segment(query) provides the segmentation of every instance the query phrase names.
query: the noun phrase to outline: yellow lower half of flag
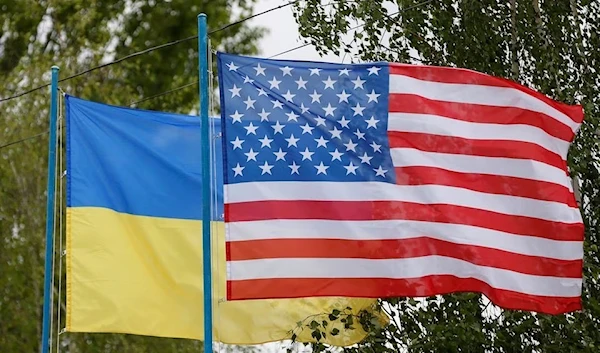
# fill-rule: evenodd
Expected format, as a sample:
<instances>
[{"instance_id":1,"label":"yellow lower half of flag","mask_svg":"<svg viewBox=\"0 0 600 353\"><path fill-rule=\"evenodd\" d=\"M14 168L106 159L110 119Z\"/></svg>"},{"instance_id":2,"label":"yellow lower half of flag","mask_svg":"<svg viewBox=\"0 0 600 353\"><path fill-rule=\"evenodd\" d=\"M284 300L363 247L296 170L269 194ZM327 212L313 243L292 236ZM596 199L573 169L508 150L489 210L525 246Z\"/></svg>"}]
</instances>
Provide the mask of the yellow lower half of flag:
<instances>
[{"instance_id":1,"label":"yellow lower half of flag","mask_svg":"<svg viewBox=\"0 0 600 353\"><path fill-rule=\"evenodd\" d=\"M106 208L88 207L77 207L67 209L67 319L66 330L70 332L106 332L195 339L203 340L202 235L201 221L160 218L122 214ZM313 342L310 328L298 329L298 321L308 325L312 320L324 320L333 309L351 308L354 314L374 307L376 300L356 298L318 298L234 301L226 302L226 279L224 223L213 221L213 276L214 330L215 340L228 344L251 345L288 339L295 333L299 342ZM357 323L354 330L344 330L338 319L327 328L339 328L340 334L336 336L327 335L324 343L339 346L352 345L362 340L366 334ZM375 313L384 324L389 321L385 314Z\"/></svg>"}]
</instances>

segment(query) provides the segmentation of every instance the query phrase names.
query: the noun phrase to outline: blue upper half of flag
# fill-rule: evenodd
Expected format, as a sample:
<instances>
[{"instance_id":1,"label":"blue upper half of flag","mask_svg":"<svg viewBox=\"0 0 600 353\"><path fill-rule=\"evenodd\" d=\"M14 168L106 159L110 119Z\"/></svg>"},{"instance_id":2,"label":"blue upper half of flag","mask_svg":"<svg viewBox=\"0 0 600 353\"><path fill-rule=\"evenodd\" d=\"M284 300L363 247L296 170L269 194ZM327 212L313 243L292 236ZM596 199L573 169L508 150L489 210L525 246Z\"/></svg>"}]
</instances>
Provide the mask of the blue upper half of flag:
<instances>
[{"instance_id":1,"label":"blue upper half of flag","mask_svg":"<svg viewBox=\"0 0 600 353\"><path fill-rule=\"evenodd\" d=\"M72 207L102 207L129 214L146 216L202 220L201 128L200 117L112 106L66 96L67 115L67 206ZM222 182L222 152L220 143L214 143L216 156L215 183L217 192L216 209L213 205L213 220L219 219L223 212ZM215 136L221 132L217 119L211 118Z\"/></svg>"},{"instance_id":2,"label":"blue upper half of flag","mask_svg":"<svg viewBox=\"0 0 600 353\"><path fill-rule=\"evenodd\" d=\"M395 177L387 135L388 117L389 68L387 63L341 64L263 59L218 53L218 61L223 131L223 147L225 151L225 184L255 181L368 181L395 182Z\"/></svg>"}]
</instances>

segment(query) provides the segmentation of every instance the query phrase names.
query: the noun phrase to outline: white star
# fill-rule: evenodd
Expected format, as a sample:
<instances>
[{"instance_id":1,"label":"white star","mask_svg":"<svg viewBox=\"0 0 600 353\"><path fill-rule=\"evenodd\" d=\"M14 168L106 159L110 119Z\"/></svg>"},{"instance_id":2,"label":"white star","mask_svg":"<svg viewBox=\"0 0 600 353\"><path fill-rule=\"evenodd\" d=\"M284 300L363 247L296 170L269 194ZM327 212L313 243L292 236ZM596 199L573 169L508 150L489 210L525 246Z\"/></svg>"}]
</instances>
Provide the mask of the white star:
<instances>
[{"instance_id":1,"label":"white star","mask_svg":"<svg viewBox=\"0 0 600 353\"><path fill-rule=\"evenodd\" d=\"M303 151L305 152L300 152L300 153L302 156L302 160L309 159L307 160L312 161L312 155L315 154L315 153L308 150L308 147Z\"/></svg>"},{"instance_id":2,"label":"white star","mask_svg":"<svg viewBox=\"0 0 600 353\"><path fill-rule=\"evenodd\" d=\"M337 94L335 95L339 97L339 102L340 104L343 100L344 101L348 103L348 97L352 96L351 95L346 93L344 89L341 94Z\"/></svg>"},{"instance_id":3,"label":"white star","mask_svg":"<svg viewBox=\"0 0 600 353\"><path fill-rule=\"evenodd\" d=\"M358 76L356 80L351 80L351 82L355 84L354 89L360 88L364 89L363 84L363 83L367 81L361 80L360 76L359 78Z\"/></svg>"},{"instance_id":4,"label":"white star","mask_svg":"<svg viewBox=\"0 0 600 353\"><path fill-rule=\"evenodd\" d=\"M277 81L276 77L272 77L274 78L270 81L266 81L270 83L270 89L276 88L279 89L279 84L282 82L278 80Z\"/></svg>"},{"instance_id":5,"label":"white star","mask_svg":"<svg viewBox=\"0 0 600 353\"><path fill-rule=\"evenodd\" d=\"M265 95L263 96L267 96L267 93L261 88L259 88L258 91L258 96Z\"/></svg>"},{"instance_id":6,"label":"white star","mask_svg":"<svg viewBox=\"0 0 600 353\"><path fill-rule=\"evenodd\" d=\"M257 67L253 68L256 70L256 76L261 75L265 76L265 69L267 69L262 67L261 68L260 63L258 63Z\"/></svg>"},{"instance_id":7,"label":"white star","mask_svg":"<svg viewBox=\"0 0 600 353\"><path fill-rule=\"evenodd\" d=\"M328 103L328 106L322 109L325 111L325 116L332 115L330 116L334 116L334 112L336 109L336 107L332 107L330 103Z\"/></svg>"},{"instance_id":8,"label":"white star","mask_svg":"<svg viewBox=\"0 0 600 353\"><path fill-rule=\"evenodd\" d=\"M244 114L241 114L236 110L234 114L230 115L230 116L233 120L233 122L231 123L240 122L241 124L241 118L242 118Z\"/></svg>"},{"instance_id":9,"label":"white star","mask_svg":"<svg viewBox=\"0 0 600 353\"><path fill-rule=\"evenodd\" d=\"M312 155L315 153L308 150L308 147L306 147L305 151L299 153L303 156L302 159L303 160L307 159L312 161Z\"/></svg>"},{"instance_id":10,"label":"white star","mask_svg":"<svg viewBox=\"0 0 600 353\"><path fill-rule=\"evenodd\" d=\"M304 126L301 126L302 130L303 130L302 134L309 133L307 134L312 134L312 130L315 128L311 127L307 122Z\"/></svg>"},{"instance_id":11,"label":"white star","mask_svg":"<svg viewBox=\"0 0 600 353\"><path fill-rule=\"evenodd\" d=\"M261 113L258 113L258 114L261 118L261 122L264 121L268 121L268 117L270 114L270 113L265 111L264 108L263 108Z\"/></svg>"},{"instance_id":12,"label":"white star","mask_svg":"<svg viewBox=\"0 0 600 353\"><path fill-rule=\"evenodd\" d=\"M354 107L351 107L352 110L354 110L354 116L357 115L363 115L363 113L362 113L365 108L366 107L361 107L359 103L356 103L358 104Z\"/></svg>"},{"instance_id":13,"label":"white star","mask_svg":"<svg viewBox=\"0 0 600 353\"><path fill-rule=\"evenodd\" d=\"M365 139L364 137L365 133L362 132L357 128L356 132L353 133L358 137L359 141L361 139Z\"/></svg>"},{"instance_id":14,"label":"white star","mask_svg":"<svg viewBox=\"0 0 600 353\"><path fill-rule=\"evenodd\" d=\"M347 75L348 77L349 73L350 70L346 68L339 70L340 73L339 74L340 76L344 75Z\"/></svg>"},{"instance_id":15,"label":"white star","mask_svg":"<svg viewBox=\"0 0 600 353\"><path fill-rule=\"evenodd\" d=\"M337 159L337 160L341 161L341 155L342 157L343 153L339 152L337 148L336 148L334 152L329 152L332 156L332 161Z\"/></svg>"},{"instance_id":16,"label":"white star","mask_svg":"<svg viewBox=\"0 0 600 353\"><path fill-rule=\"evenodd\" d=\"M256 135L256 132L255 132L258 128L258 126L254 126L252 122L250 122L250 123L247 127L243 127L247 130L247 135L252 134Z\"/></svg>"},{"instance_id":17,"label":"white star","mask_svg":"<svg viewBox=\"0 0 600 353\"><path fill-rule=\"evenodd\" d=\"M345 167L347 171L346 175L349 175L350 173L356 175L356 169L360 168L359 167L352 164L354 163L350 162L351 163L347 166L344 166L344 169Z\"/></svg>"},{"instance_id":18,"label":"white star","mask_svg":"<svg viewBox=\"0 0 600 353\"><path fill-rule=\"evenodd\" d=\"M241 164L237 163L236 167L235 167L231 169L235 172L234 177L239 175L242 176L243 176L243 174L242 172L245 167L240 166L240 165Z\"/></svg>"},{"instance_id":19,"label":"white star","mask_svg":"<svg viewBox=\"0 0 600 353\"><path fill-rule=\"evenodd\" d=\"M268 138L266 134L263 139L259 139L260 142L261 140L261 148L263 147L267 147L271 148L271 145L270 145L273 140Z\"/></svg>"},{"instance_id":20,"label":"white star","mask_svg":"<svg viewBox=\"0 0 600 353\"><path fill-rule=\"evenodd\" d=\"M294 146L298 148L297 143L299 140L297 137L296 139L292 133L290 137L285 139L288 143L288 147Z\"/></svg>"},{"instance_id":21,"label":"white star","mask_svg":"<svg viewBox=\"0 0 600 353\"><path fill-rule=\"evenodd\" d=\"M328 140L325 140L322 135L319 139L315 139L315 140L317 143L317 148L319 147L323 147L327 148L327 144Z\"/></svg>"},{"instance_id":22,"label":"white star","mask_svg":"<svg viewBox=\"0 0 600 353\"><path fill-rule=\"evenodd\" d=\"M300 116L296 115L292 110L290 113L285 113L288 117L288 121L292 121L292 120L296 122L298 122L297 118Z\"/></svg>"},{"instance_id":23,"label":"white star","mask_svg":"<svg viewBox=\"0 0 600 353\"><path fill-rule=\"evenodd\" d=\"M311 103L317 102L320 103L320 98L322 95L317 93L315 89L313 93L314 94L309 94L309 95L312 99Z\"/></svg>"},{"instance_id":24,"label":"white star","mask_svg":"<svg viewBox=\"0 0 600 353\"><path fill-rule=\"evenodd\" d=\"M294 102L292 100L294 96L295 98L295 94L290 94L292 93L288 90L286 93L286 94L281 95L286 99L286 101L290 102Z\"/></svg>"},{"instance_id":25,"label":"white star","mask_svg":"<svg viewBox=\"0 0 600 353\"><path fill-rule=\"evenodd\" d=\"M368 124L367 128L372 128L370 127L377 128L376 124L380 121L376 119L375 119L373 115L369 120L366 120L367 124Z\"/></svg>"},{"instance_id":26,"label":"white star","mask_svg":"<svg viewBox=\"0 0 600 353\"><path fill-rule=\"evenodd\" d=\"M367 155L366 151L363 155L364 156L359 156L359 160L360 159L362 163L370 164L370 161L373 157Z\"/></svg>"},{"instance_id":27,"label":"white star","mask_svg":"<svg viewBox=\"0 0 600 353\"><path fill-rule=\"evenodd\" d=\"M229 69L229 71L235 71L240 67L236 66L233 62L230 62L227 66Z\"/></svg>"},{"instance_id":28,"label":"white star","mask_svg":"<svg viewBox=\"0 0 600 353\"><path fill-rule=\"evenodd\" d=\"M357 144L353 143L353 141L352 140L348 140L350 141L346 144L343 145L345 146L347 150L352 150L350 151L356 152L355 147L356 149Z\"/></svg>"},{"instance_id":29,"label":"white star","mask_svg":"<svg viewBox=\"0 0 600 353\"><path fill-rule=\"evenodd\" d=\"M280 133L283 134L283 131L282 131L285 126L285 125L280 124L279 121L276 121L275 125L272 126L274 130L274 134Z\"/></svg>"},{"instance_id":30,"label":"white star","mask_svg":"<svg viewBox=\"0 0 600 353\"><path fill-rule=\"evenodd\" d=\"M271 175L272 175L271 170L273 167L273 165L269 165L266 160L264 163L264 165L260 166L259 166L262 170L261 175L265 175L263 174L267 173Z\"/></svg>"},{"instance_id":31,"label":"white star","mask_svg":"<svg viewBox=\"0 0 600 353\"><path fill-rule=\"evenodd\" d=\"M372 92L370 94L366 94L366 95L369 99L368 98L368 103L374 101L374 102L378 102L378 97L382 94L376 94L373 89Z\"/></svg>"},{"instance_id":32,"label":"white star","mask_svg":"<svg viewBox=\"0 0 600 353\"><path fill-rule=\"evenodd\" d=\"M327 175L327 174L326 170L330 167L328 166L323 165L323 162L319 162L321 163L317 166L314 167L317 169L317 175L320 174L322 174Z\"/></svg>"},{"instance_id":33,"label":"white star","mask_svg":"<svg viewBox=\"0 0 600 353\"><path fill-rule=\"evenodd\" d=\"M256 156L259 154L256 152L254 152L252 147L248 153L244 153L247 157L247 162L251 160L257 161L256 158Z\"/></svg>"},{"instance_id":34,"label":"white star","mask_svg":"<svg viewBox=\"0 0 600 353\"><path fill-rule=\"evenodd\" d=\"M300 107L301 109L301 113L303 114L309 111L309 108L305 107L303 103L302 102Z\"/></svg>"},{"instance_id":35,"label":"white star","mask_svg":"<svg viewBox=\"0 0 600 353\"><path fill-rule=\"evenodd\" d=\"M235 137L237 138L233 141L230 142L233 144L233 149L240 148L241 150L242 146L242 143L246 140L240 140L239 137Z\"/></svg>"},{"instance_id":36,"label":"white star","mask_svg":"<svg viewBox=\"0 0 600 353\"><path fill-rule=\"evenodd\" d=\"M374 169L375 173L376 171L376 176L380 176L385 177L385 172L386 174L387 170L384 170L380 165L378 169Z\"/></svg>"},{"instance_id":37,"label":"white star","mask_svg":"<svg viewBox=\"0 0 600 353\"><path fill-rule=\"evenodd\" d=\"M369 145L373 148L374 152L381 152L380 147L382 146L374 142L373 142Z\"/></svg>"},{"instance_id":38,"label":"white star","mask_svg":"<svg viewBox=\"0 0 600 353\"><path fill-rule=\"evenodd\" d=\"M343 115L342 118L339 122L342 127L349 128L348 123L349 125L350 120L347 120Z\"/></svg>"},{"instance_id":39,"label":"white star","mask_svg":"<svg viewBox=\"0 0 600 353\"><path fill-rule=\"evenodd\" d=\"M302 88L306 89L306 88L305 84L306 86L307 81L304 81L302 77L300 77L300 79L294 82L298 83L296 84L298 85L298 89Z\"/></svg>"},{"instance_id":40,"label":"white star","mask_svg":"<svg viewBox=\"0 0 600 353\"><path fill-rule=\"evenodd\" d=\"M329 88L334 89L334 87L333 85L338 81L330 79L330 76L328 76L328 79L324 81L322 81L325 85L325 89Z\"/></svg>"},{"instance_id":41,"label":"white star","mask_svg":"<svg viewBox=\"0 0 600 353\"><path fill-rule=\"evenodd\" d=\"M341 139L341 136L342 130L338 130L336 126L335 127L334 125L333 130L330 131L332 138L336 138Z\"/></svg>"},{"instance_id":42,"label":"white star","mask_svg":"<svg viewBox=\"0 0 600 353\"><path fill-rule=\"evenodd\" d=\"M378 71L382 68L376 67L375 66L367 69L369 71L369 75L373 74L378 75Z\"/></svg>"},{"instance_id":43,"label":"white star","mask_svg":"<svg viewBox=\"0 0 600 353\"><path fill-rule=\"evenodd\" d=\"M283 72L283 76L288 75L292 76L291 75L291 70L294 69L287 66L284 67L279 69L283 70L281 71Z\"/></svg>"},{"instance_id":44,"label":"white star","mask_svg":"<svg viewBox=\"0 0 600 353\"><path fill-rule=\"evenodd\" d=\"M283 106L282 102L281 102L277 100L273 100L271 101L273 105L273 109L278 108L282 108Z\"/></svg>"},{"instance_id":45,"label":"white star","mask_svg":"<svg viewBox=\"0 0 600 353\"><path fill-rule=\"evenodd\" d=\"M254 102L255 104L256 100L249 99L251 98L248 96L246 101L243 102L246 104L246 109L253 108L254 108Z\"/></svg>"},{"instance_id":46,"label":"white star","mask_svg":"<svg viewBox=\"0 0 600 353\"><path fill-rule=\"evenodd\" d=\"M320 70L322 69L316 68L312 68L314 69L309 69L311 73L310 74L311 77L314 73L315 74L318 76L320 75Z\"/></svg>"},{"instance_id":47,"label":"white star","mask_svg":"<svg viewBox=\"0 0 600 353\"><path fill-rule=\"evenodd\" d=\"M315 119L316 123L317 122L316 126L317 126L321 125L326 126L325 121L326 123L326 119L325 119L321 117L317 116Z\"/></svg>"},{"instance_id":48,"label":"white star","mask_svg":"<svg viewBox=\"0 0 600 353\"><path fill-rule=\"evenodd\" d=\"M240 94L239 93L241 90L241 88L239 88L234 84L232 89L228 89L232 94L231 98L237 96L241 98Z\"/></svg>"},{"instance_id":49,"label":"white star","mask_svg":"<svg viewBox=\"0 0 600 353\"><path fill-rule=\"evenodd\" d=\"M244 83L251 83L251 85L254 81L255 80L248 78L250 77L246 75L244 79Z\"/></svg>"},{"instance_id":50,"label":"white star","mask_svg":"<svg viewBox=\"0 0 600 353\"><path fill-rule=\"evenodd\" d=\"M287 153L288 152L283 152L281 148L280 147L278 152L273 152L276 157L276 161L280 160L284 160L285 162L285 158L284 158Z\"/></svg>"},{"instance_id":51,"label":"white star","mask_svg":"<svg viewBox=\"0 0 600 353\"><path fill-rule=\"evenodd\" d=\"M299 175L299 171L298 170L300 167L300 165L296 165L294 160L291 166L290 164L289 166L291 169L291 174L295 174L294 173Z\"/></svg>"}]
</instances>

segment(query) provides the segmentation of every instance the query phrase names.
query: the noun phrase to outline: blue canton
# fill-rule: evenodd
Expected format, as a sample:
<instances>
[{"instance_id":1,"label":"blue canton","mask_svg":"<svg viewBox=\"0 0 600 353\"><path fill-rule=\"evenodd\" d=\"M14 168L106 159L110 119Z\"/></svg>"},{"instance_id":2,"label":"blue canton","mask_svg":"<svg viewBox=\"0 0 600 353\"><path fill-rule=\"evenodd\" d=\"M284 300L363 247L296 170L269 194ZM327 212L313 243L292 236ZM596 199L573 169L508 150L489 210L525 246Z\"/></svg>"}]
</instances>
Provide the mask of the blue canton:
<instances>
[{"instance_id":1,"label":"blue canton","mask_svg":"<svg viewBox=\"0 0 600 353\"><path fill-rule=\"evenodd\" d=\"M223 129L224 166L226 170L225 184L255 181L337 181L342 182L363 181L396 182L387 136L389 71L387 63L354 64L350 65L261 59L218 53L218 61Z\"/></svg>"}]
</instances>

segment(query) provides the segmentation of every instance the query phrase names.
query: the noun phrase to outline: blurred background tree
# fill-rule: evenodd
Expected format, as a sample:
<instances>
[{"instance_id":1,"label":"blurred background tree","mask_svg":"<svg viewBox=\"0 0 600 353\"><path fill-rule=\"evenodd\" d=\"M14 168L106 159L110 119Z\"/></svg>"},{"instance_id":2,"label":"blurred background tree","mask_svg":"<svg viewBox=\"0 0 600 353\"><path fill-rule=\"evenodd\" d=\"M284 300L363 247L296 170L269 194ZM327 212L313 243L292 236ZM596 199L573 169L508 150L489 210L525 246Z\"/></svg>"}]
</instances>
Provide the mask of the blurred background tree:
<instances>
[{"instance_id":1,"label":"blurred background tree","mask_svg":"<svg viewBox=\"0 0 600 353\"><path fill-rule=\"evenodd\" d=\"M252 14L254 0L210 0L192 1L118 0L112 1L90 0L0 0L0 99L49 82L50 65L58 65L64 78L90 68L150 47L197 35L197 13L207 13L209 29L216 29ZM38 352L42 317L47 155L49 88L0 104L0 146L29 136L40 135L24 142L0 148L0 353ZM191 85L177 92L140 103L139 108L185 113L194 112L198 103L198 85L194 83L198 78L197 40L191 39L90 73L60 84L63 90L72 95L111 104L128 106L132 102L187 84ZM201 352L202 344L196 341L107 334L63 334L61 338L64 352L76 353L125 352ZM256 54L258 41L264 33L263 28L249 27L245 22L210 36L213 48L243 54Z\"/></svg>"}]
</instances>

